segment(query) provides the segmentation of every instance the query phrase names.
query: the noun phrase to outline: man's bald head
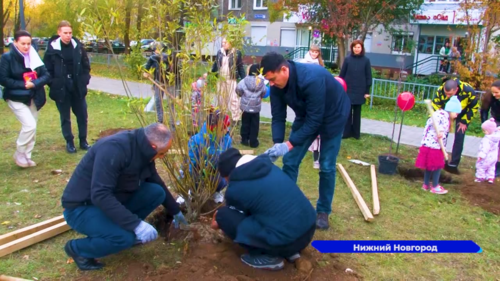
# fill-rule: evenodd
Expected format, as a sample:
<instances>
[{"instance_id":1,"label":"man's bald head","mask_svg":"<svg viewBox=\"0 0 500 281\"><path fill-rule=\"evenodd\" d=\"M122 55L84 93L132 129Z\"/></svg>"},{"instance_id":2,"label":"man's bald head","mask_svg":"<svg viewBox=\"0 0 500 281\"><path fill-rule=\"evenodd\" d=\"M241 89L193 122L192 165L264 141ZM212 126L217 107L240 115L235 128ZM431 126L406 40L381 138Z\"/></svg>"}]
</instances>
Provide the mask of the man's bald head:
<instances>
[{"instance_id":1,"label":"man's bald head","mask_svg":"<svg viewBox=\"0 0 500 281\"><path fill-rule=\"evenodd\" d=\"M457 93L458 89L458 84L456 80L450 79L444 83L444 92L447 97L449 97L453 96Z\"/></svg>"}]
</instances>

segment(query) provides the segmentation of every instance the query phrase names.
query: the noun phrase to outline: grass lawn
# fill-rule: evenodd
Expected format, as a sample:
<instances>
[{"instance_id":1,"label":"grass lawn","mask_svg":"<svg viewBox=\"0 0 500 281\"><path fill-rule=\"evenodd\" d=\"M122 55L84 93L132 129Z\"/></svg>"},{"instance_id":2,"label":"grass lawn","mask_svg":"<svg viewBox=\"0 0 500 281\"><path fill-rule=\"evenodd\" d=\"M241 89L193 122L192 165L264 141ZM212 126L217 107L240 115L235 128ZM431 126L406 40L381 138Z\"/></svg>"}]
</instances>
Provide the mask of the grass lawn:
<instances>
[{"instance_id":1,"label":"grass lawn","mask_svg":"<svg viewBox=\"0 0 500 281\"><path fill-rule=\"evenodd\" d=\"M121 79L120 71L119 67L115 64L110 65L103 63L92 63L91 68L91 75L95 76L102 77L117 79ZM121 69L125 79L129 81L140 82L145 83L149 83L149 80L144 80L146 79L138 78L136 74L135 76L124 64Z\"/></svg>"},{"instance_id":2,"label":"grass lawn","mask_svg":"<svg viewBox=\"0 0 500 281\"><path fill-rule=\"evenodd\" d=\"M338 262L354 270L368 280L406 280L411 279L434 280L493 280L500 276L500 217L467 203L456 186L448 185L449 194L442 196L433 195L422 191L419 183L410 182L398 175L392 176L378 175L379 194L381 203L381 214L371 223L365 222L341 176L337 174L337 185L331 219L331 230L324 232L317 231L314 239L357 240L473 240L484 249L482 254L359 254L325 255L314 266L327 268ZM4 102L0 103L2 118L0 129L3 139L0 149L0 222L9 222L0 225L0 235L53 217L61 214L60 197L67 181L78 162L84 154L80 151L75 155L70 155L65 152L63 139L60 132L58 113L53 102L49 101L41 112L33 158L39 166L25 171L15 166L12 157L20 125ZM0 259L0 273L12 276L42 280L70 280L83 277L87 280L123 280L128 265L142 261L158 270L176 265L182 255L182 244L167 245L160 239L148 245L137 247L103 259L107 266L103 272L80 273L74 264L68 264L62 247L68 239L79 237L77 233L71 231ZM371 207L371 185L369 168L352 165L347 159L357 159L376 164L378 155L387 151L389 143L388 139L364 134L360 141L350 139L343 142L338 159L350 174L367 203ZM127 99L91 92L88 96L89 120L89 140L95 139L101 130L121 127L128 128L137 126L137 118L127 109ZM304 160L300 172L298 184L314 205L317 199L318 171L312 168L312 157L309 153ZM255 151L260 154L271 145L270 126L263 123L260 135L261 146ZM417 148L402 146L402 163L413 163ZM461 165L462 169L472 169L474 162L466 157ZM52 175L51 170L62 169L62 175ZM276 165L282 165L279 159Z\"/></svg>"}]
</instances>

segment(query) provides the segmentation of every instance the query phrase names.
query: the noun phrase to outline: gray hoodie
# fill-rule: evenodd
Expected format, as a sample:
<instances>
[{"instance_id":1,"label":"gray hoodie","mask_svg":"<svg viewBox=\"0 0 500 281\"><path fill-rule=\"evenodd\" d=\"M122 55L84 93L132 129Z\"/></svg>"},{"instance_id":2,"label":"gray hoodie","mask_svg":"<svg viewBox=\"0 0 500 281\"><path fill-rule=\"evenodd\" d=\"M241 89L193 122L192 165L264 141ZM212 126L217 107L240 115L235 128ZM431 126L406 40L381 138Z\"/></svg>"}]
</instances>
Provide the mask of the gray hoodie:
<instances>
[{"instance_id":1,"label":"gray hoodie","mask_svg":"<svg viewBox=\"0 0 500 281\"><path fill-rule=\"evenodd\" d=\"M240 109L244 112L253 113L259 113L261 109L261 101L266 93L267 89L264 83L264 79L254 76L247 76L239 82L236 89L236 93L241 97L240 105Z\"/></svg>"}]
</instances>

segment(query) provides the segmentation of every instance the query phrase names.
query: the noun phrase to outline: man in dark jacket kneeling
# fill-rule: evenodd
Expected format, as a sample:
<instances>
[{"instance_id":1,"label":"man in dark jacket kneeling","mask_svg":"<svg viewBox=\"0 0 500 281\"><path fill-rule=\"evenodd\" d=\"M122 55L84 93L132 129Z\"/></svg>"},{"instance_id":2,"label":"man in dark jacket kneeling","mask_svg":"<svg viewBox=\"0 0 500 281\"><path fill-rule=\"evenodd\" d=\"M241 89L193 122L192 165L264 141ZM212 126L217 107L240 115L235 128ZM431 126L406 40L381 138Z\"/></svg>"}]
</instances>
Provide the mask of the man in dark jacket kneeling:
<instances>
[{"instance_id":1,"label":"man in dark jacket kneeling","mask_svg":"<svg viewBox=\"0 0 500 281\"><path fill-rule=\"evenodd\" d=\"M155 159L164 157L172 145L172 135L165 125L157 123L139 129L121 132L98 141L83 158L75 170L62 196L63 214L69 226L76 231L88 237L68 241L65 246L65 252L74 259L76 265L82 270L96 270L104 266L95 259L125 250L137 244L145 244L158 238L156 229L143 220L161 204L166 208L168 215L173 216L176 227L181 223L187 224L178 205L166 187L156 170Z\"/></svg>"},{"instance_id":2,"label":"man in dark jacket kneeling","mask_svg":"<svg viewBox=\"0 0 500 281\"><path fill-rule=\"evenodd\" d=\"M242 156L237 149L231 148L220 155L218 167L220 173L229 183L225 194L226 206L219 209L215 215L214 228L219 228L235 242L247 249L248 253L241 256L241 260L249 266L261 269L276 270L284 268L284 258L293 263L300 256L299 252L308 246L312 239L316 228L315 224L316 214L315 209L299 188L288 176L272 163L268 155L255 156L249 155Z\"/></svg>"}]
</instances>

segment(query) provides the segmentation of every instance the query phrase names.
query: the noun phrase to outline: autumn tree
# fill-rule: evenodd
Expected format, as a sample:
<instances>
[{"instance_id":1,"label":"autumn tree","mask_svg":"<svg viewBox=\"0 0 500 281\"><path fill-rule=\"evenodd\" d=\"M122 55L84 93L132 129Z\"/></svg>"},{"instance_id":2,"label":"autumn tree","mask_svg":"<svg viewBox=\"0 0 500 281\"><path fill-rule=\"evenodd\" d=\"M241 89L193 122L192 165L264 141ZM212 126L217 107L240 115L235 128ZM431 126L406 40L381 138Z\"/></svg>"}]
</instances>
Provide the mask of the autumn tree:
<instances>
[{"instance_id":1,"label":"autumn tree","mask_svg":"<svg viewBox=\"0 0 500 281\"><path fill-rule=\"evenodd\" d=\"M459 5L463 15L464 16L457 19L460 22L464 22L468 35L462 43L463 49L462 60L451 62L457 64L458 73L463 80L468 82L478 89L484 90L489 88L494 78L491 74L497 73L499 64L497 48L492 48L492 34L500 30L500 4L497 0L483 1L476 1L466 0Z\"/></svg>"}]
</instances>

